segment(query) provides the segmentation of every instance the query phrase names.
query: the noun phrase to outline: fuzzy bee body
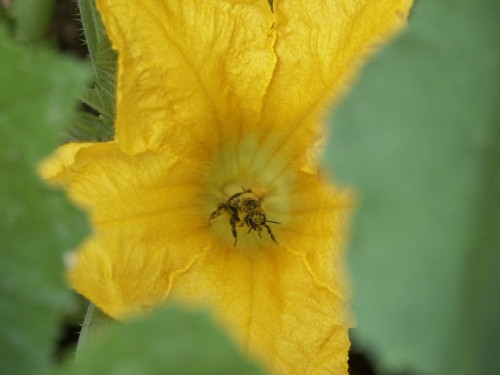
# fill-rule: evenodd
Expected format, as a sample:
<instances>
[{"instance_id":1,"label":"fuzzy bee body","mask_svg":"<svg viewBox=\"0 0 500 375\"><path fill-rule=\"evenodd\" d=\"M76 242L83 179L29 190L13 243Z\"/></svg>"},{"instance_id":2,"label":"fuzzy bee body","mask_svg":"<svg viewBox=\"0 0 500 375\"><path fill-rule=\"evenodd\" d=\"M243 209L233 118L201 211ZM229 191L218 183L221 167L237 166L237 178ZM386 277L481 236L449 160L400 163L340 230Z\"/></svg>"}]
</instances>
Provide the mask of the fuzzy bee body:
<instances>
[{"instance_id":1,"label":"fuzzy bee body","mask_svg":"<svg viewBox=\"0 0 500 375\"><path fill-rule=\"evenodd\" d=\"M278 224L278 222L267 220L266 216L261 205L260 199L249 189L243 189L243 191L235 194L229 198L227 202L220 203L218 207L210 216L209 221L219 216L224 212L229 215L232 234L235 239L234 246L237 244L237 235L236 226L245 226L249 227L248 233L253 230L255 230L260 238L262 229L265 228L273 241L276 242L275 238L270 227L268 226L268 222Z\"/></svg>"}]
</instances>

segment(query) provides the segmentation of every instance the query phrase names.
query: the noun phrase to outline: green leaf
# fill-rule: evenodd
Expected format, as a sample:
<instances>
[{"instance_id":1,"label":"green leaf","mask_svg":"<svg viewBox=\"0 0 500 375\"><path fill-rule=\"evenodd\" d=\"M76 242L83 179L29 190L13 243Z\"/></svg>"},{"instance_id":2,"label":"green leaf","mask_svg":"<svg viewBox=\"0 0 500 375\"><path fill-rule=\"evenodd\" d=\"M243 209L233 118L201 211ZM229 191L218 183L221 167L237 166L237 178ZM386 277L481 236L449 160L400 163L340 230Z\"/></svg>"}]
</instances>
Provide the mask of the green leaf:
<instances>
[{"instance_id":1,"label":"green leaf","mask_svg":"<svg viewBox=\"0 0 500 375\"><path fill-rule=\"evenodd\" d=\"M359 325L354 331L354 338L378 356L382 367L391 370L407 369L426 374L500 374L500 360L496 352L500 338L500 299L497 292L500 281L500 106L500 51L498 47L500 3L488 1L449 0L418 2L407 32L375 59L365 70L363 76L333 118L333 135L328 146L328 165L341 183L354 186L359 194L359 208L355 218L350 253L350 265L354 283L354 305Z\"/></svg>"},{"instance_id":2,"label":"green leaf","mask_svg":"<svg viewBox=\"0 0 500 375\"><path fill-rule=\"evenodd\" d=\"M12 30L12 25L13 21L9 15L4 7L0 5L0 32L5 31L3 32L7 31L11 32ZM7 30L2 30L5 29Z\"/></svg>"},{"instance_id":3,"label":"green leaf","mask_svg":"<svg viewBox=\"0 0 500 375\"><path fill-rule=\"evenodd\" d=\"M99 342L116 320L110 317L100 310L94 304L90 303L85 316L80 333L76 353L77 358L86 350L97 342Z\"/></svg>"},{"instance_id":4,"label":"green leaf","mask_svg":"<svg viewBox=\"0 0 500 375\"><path fill-rule=\"evenodd\" d=\"M54 6L54 0L14 0L9 8L9 12L14 19L15 23L15 36L18 41L27 42L40 42L46 37L51 19Z\"/></svg>"},{"instance_id":5,"label":"green leaf","mask_svg":"<svg viewBox=\"0 0 500 375\"><path fill-rule=\"evenodd\" d=\"M113 129L111 125L106 125L96 116L88 112L80 112L77 118L72 123L71 127L64 133L64 141L69 142L94 142L110 140L113 136Z\"/></svg>"},{"instance_id":6,"label":"green leaf","mask_svg":"<svg viewBox=\"0 0 500 375\"><path fill-rule=\"evenodd\" d=\"M110 323L111 327L107 326L105 334L82 352L76 361L69 361L57 375L111 374L130 375L142 374L155 375L173 374L180 375L225 374L252 375L263 374L258 368L242 355L214 323L206 313L183 310L177 307L171 307L156 311L149 316L123 325Z\"/></svg>"},{"instance_id":7,"label":"green leaf","mask_svg":"<svg viewBox=\"0 0 500 375\"><path fill-rule=\"evenodd\" d=\"M115 117L115 97L117 54L112 48L111 43L106 34L100 15L95 6L95 0L80 0L79 5L82 23L91 61L94 68L95 80L94 85L86 90L82 97L83 101L99 113L104 124L112 128Z\"/></svg>"},{"instance_id":8,"label":"green leaf","mask_svg":"<svg viewBox=\"0 0 500 375\"><path fill-rule=\"evenodd\" d=\"M16 45L0 32L0 129L0 244L0 373L12 375L33 373L50 364L59 330L58 324L63 313L71 307L71 296L65 285L63 274L63 252L73 249L88 229L83 216L70 206L60 192L55 192L40 181L35 172L36 163L57 145L62 129L72 117L76 96L88 77L87 70L77 64L44 51L34 51Z\"/></svg>"}]
</instances>

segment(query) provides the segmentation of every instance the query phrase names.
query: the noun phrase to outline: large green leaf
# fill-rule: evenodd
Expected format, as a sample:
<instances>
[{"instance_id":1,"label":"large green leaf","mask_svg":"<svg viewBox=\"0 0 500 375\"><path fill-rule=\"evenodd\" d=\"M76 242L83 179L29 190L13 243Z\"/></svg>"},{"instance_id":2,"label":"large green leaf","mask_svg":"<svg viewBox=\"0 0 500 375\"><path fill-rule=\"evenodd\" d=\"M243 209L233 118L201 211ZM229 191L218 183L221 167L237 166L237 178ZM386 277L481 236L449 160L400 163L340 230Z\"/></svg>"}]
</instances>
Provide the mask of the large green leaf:
<instances>
[{"instance_id":1,"label":"large green leaf","mask_svg":"<svg viewBox=\"0 0 500 375\"><path fill-rule=\"evenodd\" d=\"M24 42L40 42L44 40L48 31L54 6L54 0L16 0L11 2L12 3L9 8L9 12L14 20L14 33L16 40Z\"/></svg>"},{"instance_id":2,"label":"large green leaf","mask_svg":"<svg viewBox=\"0 0 500 375\"><path fill-rule=\"evenodd\" d=\"M86 69L79 65L43 51L31 51L16 45L0 32L0 213L0 348L0 373L12 375L33 373L50 363L58 333L61 315L70 307L71 298L63 279L63 252L72 249L82 237L87 227L83 216L69 206L62 194L53 191L40 181L35 171L37 161L57 145L63 127L67 124L73 113L76 95L83 87L88 75Z\"/></svg>"},{"instance_id":3,"label":"large green leaf","mask_svg":"<svg viewBox=\"0 0 500 375\"><path fill-rule=\"evenodd\" d=\"M333 117L332 137L328 146L327 163L339 181L355 187L359 194L359 208L354 221L350 260L355 296L354 305L359 325L354 331L354 339L375 353L383 367L391 370L408 369L430 374L500 374L497 346L500 339L500 299L497 292L500 281L500 111L500 51L498 47L500 3L491 1L448 0L418 2L407 32L379 55L365 70L360 80Z\"/></svg>"},{"instance_id":4,"label":"large green leaf","mask_svg":"<svg viewBox=\"0 0 500 375\"><path fill-rule=\"evenodd\" d=\"M100 337L89 342L76 361L70 361L56 374L61 375L109 374L130 375L144 374L153 375L173 374L184 375L234 374L243 375L257 375L262 374L258 367L245 358L213 322L206 313L192 312L175 307L156 311L150 316L123 325L110 323Z\"/></svg>"}]
</instances>

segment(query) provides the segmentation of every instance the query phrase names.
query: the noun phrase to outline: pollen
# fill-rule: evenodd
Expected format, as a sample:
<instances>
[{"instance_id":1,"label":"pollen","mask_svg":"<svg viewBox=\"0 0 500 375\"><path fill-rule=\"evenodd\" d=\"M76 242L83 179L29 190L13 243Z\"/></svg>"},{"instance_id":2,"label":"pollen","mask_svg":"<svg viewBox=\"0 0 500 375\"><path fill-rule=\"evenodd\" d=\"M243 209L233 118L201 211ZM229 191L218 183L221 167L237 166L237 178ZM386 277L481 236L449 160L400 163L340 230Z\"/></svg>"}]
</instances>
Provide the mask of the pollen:
<instances>
[{"instance_id":1,"label":"pollen","mask_svg":"<svg viewBox=\"0 0 500 375\"><path fill-rule=\"evenodd\" d=\"M271 144L261 141L255 136L247 136L240 141L226 144L221 149L211 163L205 184L206 188L205 207L207 220L214 235L222 241L234 247L237 243L239 247L263 247L283 242L280 233L290 220L290 215L292 207L291 195L295 181L295 176L286 157L280 153L276 153Z\"/></svg>"}]
</instances>

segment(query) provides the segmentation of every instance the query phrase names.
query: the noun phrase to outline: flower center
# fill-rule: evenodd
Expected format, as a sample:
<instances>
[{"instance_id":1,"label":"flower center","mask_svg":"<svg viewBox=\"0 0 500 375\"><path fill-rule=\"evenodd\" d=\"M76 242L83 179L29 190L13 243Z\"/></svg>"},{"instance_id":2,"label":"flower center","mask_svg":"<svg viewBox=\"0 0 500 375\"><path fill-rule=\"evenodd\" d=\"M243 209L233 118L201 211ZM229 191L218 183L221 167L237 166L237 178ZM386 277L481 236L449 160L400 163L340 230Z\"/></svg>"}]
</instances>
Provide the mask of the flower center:
<instances>
[{"instance_id":1,"label":"flower center","mask_svg":"<svg viewBox=\"0 0 500 375\"><path fill-rule=\"evenodd\" d=\"M273 147L267 143L259 141L256 136L248 136L238 142L225 144L213 160L207 176L206 187L206 216L212 231L216 237L233 246L242 247L268 246L274 243L280 243L280 230L288 224L291 208L291 193L296 178L290 168L288 158L274 151Z\"/></svg>"}]
</instances>

